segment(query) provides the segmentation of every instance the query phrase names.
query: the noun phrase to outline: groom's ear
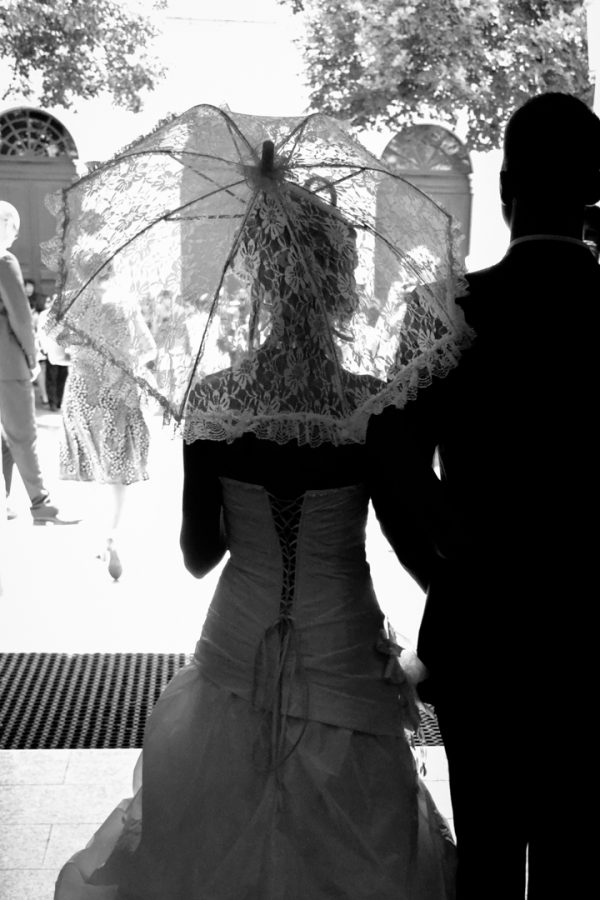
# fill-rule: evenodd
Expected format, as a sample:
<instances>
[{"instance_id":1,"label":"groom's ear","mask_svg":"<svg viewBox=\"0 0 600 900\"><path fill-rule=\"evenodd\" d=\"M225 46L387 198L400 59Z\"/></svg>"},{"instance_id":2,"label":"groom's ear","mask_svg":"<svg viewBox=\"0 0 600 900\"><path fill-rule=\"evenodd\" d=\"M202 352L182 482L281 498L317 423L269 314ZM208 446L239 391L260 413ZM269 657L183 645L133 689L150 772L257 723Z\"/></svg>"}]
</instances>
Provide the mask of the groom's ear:
<instances>
[{"instance_id":1,"label":"groom's ear","mask_svg":"<svg viewBox=\"0 0 600 900\"><path fill-rule=\"evenodd\" d=\"M511 181L509 173L505 170L500 171L499 185L501 201L503 205L510 205L513 197Z\"/></svg>"},{"instance_id":2,"label":"groom's ear","mask_svg":"<svg viewBox=\"0 0 600 900\"><path fill-rule=\"evenodd\" d=\"M499 183L501 204L502 208L502 216L509 229L511 225L512 211L514 199L514 191L511 177L505 169L500 172L500 179Z\"/></svg>"}]
</instances>

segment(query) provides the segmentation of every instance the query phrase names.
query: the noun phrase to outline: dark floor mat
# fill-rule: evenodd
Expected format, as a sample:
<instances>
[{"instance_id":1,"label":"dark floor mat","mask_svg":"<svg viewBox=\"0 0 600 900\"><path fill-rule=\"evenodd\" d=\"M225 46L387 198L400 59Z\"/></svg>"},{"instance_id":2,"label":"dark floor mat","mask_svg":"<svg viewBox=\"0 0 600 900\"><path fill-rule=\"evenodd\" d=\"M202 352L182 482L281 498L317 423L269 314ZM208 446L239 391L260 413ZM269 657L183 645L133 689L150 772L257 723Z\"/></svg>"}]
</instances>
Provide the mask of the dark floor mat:
<instances>
[{"instance_id":1,"label":"dark floor mat","mask_svg":"<svg viewBox=\"0 0 600 900\"><path fill-rule=\"evenodd\" d=\"M0 749L105 748L136 748L142 746L146 720L161 692L179 668L190 659L184 654L153 654L131 653L103 654L21 654L0 654ZM427 713L422 716L423 743L437 746L442 743L434 714Z\"/></svg>"}]
</instances>

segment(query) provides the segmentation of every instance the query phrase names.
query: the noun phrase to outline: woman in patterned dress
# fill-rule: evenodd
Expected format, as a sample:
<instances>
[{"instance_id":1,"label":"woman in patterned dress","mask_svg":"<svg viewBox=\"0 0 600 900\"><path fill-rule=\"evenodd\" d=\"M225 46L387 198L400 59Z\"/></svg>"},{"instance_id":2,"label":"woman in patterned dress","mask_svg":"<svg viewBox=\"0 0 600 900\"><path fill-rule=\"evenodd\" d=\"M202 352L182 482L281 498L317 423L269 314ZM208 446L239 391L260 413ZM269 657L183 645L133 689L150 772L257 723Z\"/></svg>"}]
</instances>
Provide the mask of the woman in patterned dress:
<instances>
[{"instance_id":1,"label":"woman in patterned dress","mask_svg":"<svg viewBox=\"0 0 600 900\"><path fill-rule=\"evenodd\" d=\"M156 345L135 301L125 305L114 289L112 268L107 266L91 296L87 315L94 317L94 332L110 343L115 359L114 364L87 342L83 343L73 331L66 329L57 336L58 342L68 349L71 359L71 367L62 407L63 421L60 448L60 477L64 479L107 484L110 498L104 557L111 575L116 581L123 572L117 541L128 485L148 479L149 431L144 412L144 402L141 390L116 363L134 361L140 371L155 358Z\"/></svg>"}]
</instances>

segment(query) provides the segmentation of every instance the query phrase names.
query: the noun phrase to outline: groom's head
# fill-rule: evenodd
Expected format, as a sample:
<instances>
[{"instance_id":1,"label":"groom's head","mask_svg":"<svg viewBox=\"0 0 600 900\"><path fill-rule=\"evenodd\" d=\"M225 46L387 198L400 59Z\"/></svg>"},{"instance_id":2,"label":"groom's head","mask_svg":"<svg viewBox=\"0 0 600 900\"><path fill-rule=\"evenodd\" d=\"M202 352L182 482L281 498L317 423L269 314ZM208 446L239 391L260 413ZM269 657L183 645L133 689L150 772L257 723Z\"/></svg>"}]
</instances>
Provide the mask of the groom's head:
<instances>
[{"instance_id":1,"label":"groom's head","mask_svg":"<svg viewBox=\"0 0 600 900\"><path fill-rule=\"evenodd\" d=\"M532 98L513 113L506 128L504 140L504 156L501 175L501 194L504 207L510 211L514 202L551 209L582 207L596 203L600 198L600 120L585 103L570 95L559 93L547 93Z\"/></svg>"}]
</instances>

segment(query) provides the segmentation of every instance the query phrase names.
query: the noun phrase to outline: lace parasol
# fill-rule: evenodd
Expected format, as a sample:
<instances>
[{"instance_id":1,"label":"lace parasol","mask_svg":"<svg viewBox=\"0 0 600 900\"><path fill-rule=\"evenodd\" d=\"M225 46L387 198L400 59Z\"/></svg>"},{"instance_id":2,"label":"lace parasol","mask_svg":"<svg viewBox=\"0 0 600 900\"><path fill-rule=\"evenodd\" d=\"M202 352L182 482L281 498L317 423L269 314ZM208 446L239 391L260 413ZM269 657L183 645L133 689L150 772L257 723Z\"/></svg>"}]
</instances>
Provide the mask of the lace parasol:
<instances>
[{"instance_id":1,"label":"lace parasol","mask_svg":"<svg viewBox=\"0 0 600 900\"><path fill-rule=\"evenodd\" d=\"M53 209L58 218L57 237L45 247L45 260L59 269L59 293L51 313L55 327L68 328L92 348L111 359L162 405L166 416L180 424L187 441L205 438L231 441L246 431L280 443L295 439L302 444L363 442L369 417L390 404L401 408L422 386L453 368L470 336L454 300L463 287L455 249L457 236L450 216L416 187L389 172L334 119L318 114L299 119L245 116L202 104L166 122L55 197ZM152 372L129 363L113 350L120 338L87 327L95 284L108 266L128 316L144 315L158 349Z\"/></svg>"}]
</instances>

